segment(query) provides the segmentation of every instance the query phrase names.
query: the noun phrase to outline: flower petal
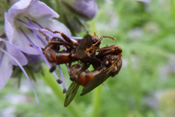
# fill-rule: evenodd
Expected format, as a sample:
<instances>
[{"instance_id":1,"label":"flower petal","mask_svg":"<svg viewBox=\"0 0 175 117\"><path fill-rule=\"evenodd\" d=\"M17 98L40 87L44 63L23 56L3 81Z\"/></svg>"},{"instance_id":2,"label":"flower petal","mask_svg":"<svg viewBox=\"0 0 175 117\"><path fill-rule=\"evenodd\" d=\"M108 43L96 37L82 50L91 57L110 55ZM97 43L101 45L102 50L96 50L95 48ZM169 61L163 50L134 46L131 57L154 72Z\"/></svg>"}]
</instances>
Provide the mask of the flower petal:
<instances>
[{"instance_id":1,"label":"flower petal","mask_svg":"<svg viewBox=\"0 0 175 117\"><path fill-rule=\"evenodd\" d=\"M68 36L70 37L71 35L71 33L69 29L62 23L57 20L53 19L40 19L39 22L43 27L46 27L54 31L58 31L62 32Z\"/></svg>"},{"instance_id":2,"label":"flower petal","mask_svg":"<svg viewBox=\"0 0 175 117\"><path fill-rule=\"evenodd\" d=\"M14 26L15 21L14 23L15 17L18 17L16 16L26 12L28 9L28 8L30 5L32 1L33 0L21 0L19 1L15 3L14 2L14 6L13 4L10 9L9 9L7 13L5 13L5 32L9 32L13 33L13 30L10 29L12 29L16 26ZM10 33L6 33L7 37L11 39L8 35Z\"/></svg>"},{"instance_id":3,"label":"flower petal","mask_svg":"<svg viewBox=\"0 0 175 117\"><path fill-rule=\"evenodd\" d=\"M9 15L6 13L5 14L5 32L9 40L9 42L15 45L22 51L29 54L37 55L38 53L35 48L30 47L30 43L26 38L24 35L19 29L17 30L13 23L12 23L9 21L10 19ZM28 36L31 38L33 38L32 34L30 32Z\"/></svg>"},{"instance_id":4,"label":"flower petal","mask_svg":"<svg viewBox=\"0 0 175 117\"><path fill-rule=\"evenodd\" d=\"M10 62L9 57L6 56L8 55L4 55L1 62L0 67L0 89L2 89L6 84L10 78L10 77L12 73L12 64Z\"/></svg>"},{"instance_id":5,"label":"flower petal","mask_svg":"<svg viewBox=\"0 0 175 117\"><path fill-rule=\"evenodd\" d=\"M20 30L16 28L13 23L8 20L11 20L7 13L5 13L5 32L7 36L7 37L9 40L9 42L15 45L21 50L26 53L30 54L34 54L35 55L39 53L33 48L29 46L30 44L28 40L26 38L23 33L19 31ZM30 37L31 37L33 38L31 34L30 33Z\"/></svg>"},{"instance_id":6,"label":"flower petal","mask_svg":"<svg viewBox=\"0 0 175 117\"><path fill-rule=\"evenodd\" d=\"M28 62L27 58L26 58L22 52L17 48L16 49L15 45L10 44L9 42L1 38L0 37L0 41L4 42L5 43L6 51L12 56L16 59L18 60L21 65L26 65ZM16 62L15 63L12 59L8 59L12 62L13 65L17 65Z\"/></svg>"},{"instance_id":7,"label":"flower petal","mask_svg":"<svg viewBox=\"0 0 175 117\"><path fill-rule=\"evenodd\" d=\"M26 77L28 80L34 92L35 96L36 99L39 106L40 106L38 98L36 92L32 83L27 73L23 67L18 60L9 53L1 48L0 47L0 51L1 51L7 55L8 56L7 59L9 57L15 61L23 72ZM6 77L5 78L5 81L3 77L5 77L3 75L5 74L2 75L2 77L0 73L1 78L0 76L0 78L3 80L2 85L2 86L0 88L2 87L3 88L4 87L3 84L4 85L8 82L5 82L9 80L9 75ZM7 68L4 72L4 73L7 72L8 71ZM9 63L10 64L5 66L8 66L12 64ZM1 64L0 67L2 66ZM11 76L11 71L10 74ZM12 71L12 68L11 69Z\"/></svg>"},{"instance_id":8,"label":"flower petal","mask_svg":"<svg viewBox=\"0 0 175 117\"><path fill-rule=\"evenodd\" d=\"M84 14L90 19L91 19L96 15L98 8L95 0L85 0L87 1L83 0L85 1L78 1L74 3L74 7L78 9L77 10L82 12Z\"/></svg>"},{"instance_id":9,"label":"flower petal","mask_svg":"<svg viewBox=\"0 0 175 117\"><path fill-rule=\"evenodd\" d=\"M9 10L8 13L9 17L10 15L12 19L10 20L12 20L19 15L23 13L24 14L29 14L34 17L45 17L43 16L49 17L47 16L54 17L59 17L59 15L53 10L44 3L38 0L21 0L17 2L13 5L12 6Z\"/></svg>"},{"instance_id":10,"label":"flower petal","mask_svg":"<svg viewBox=\"0 0 175 117\"><path fill-rule=\"evenodd\" d=\"M9 40L9 41L13 40L13 38L15 34L15 30L17 30L15 26L14 27L13 18L11 18L6 12L4 16L5 18L5 27L4 25L6 35Z\"/></svg>"},{"instance_id":11,"label":"flower petal","mask_svg":"<svg viewBox=\"0 0 175 117\"><path fill-rule=\"evenodd\" d=\"M9 43L6 43L6 48L9 54L10 54L18 60L21 65L26 65L28 63L27 59L21 51L15 47L13 47L15 46ZM17 63L13 60L10 60L13 65L17 65L18 66L18 64L15 64Z\"/></svg>"},{"instance_id":12,"label":"flower petal","mask_svg":"<svg viewBox=\"0 0 175 117\"><path fill-rule=\"evenodd\" d=\"M49 7L44 3L40 1L35 1L33 0L33 2L31 6L28 11L27 11L29 15L37 19L38 18L43 17L41 18L45 17L50 18L54 17L58 18L59 16L54 10Z\"/></svg>"},{"instance_id":13,"label":"flower petal","mask_svg":"<svg viewBox=\"0 0 175 117\"><path fill-rule=\"evenodd\" d=\"M67 8L74 13L75 13L80 16L88 20L92 19L96 14L98 9L98 7L95 0L74 0L70 1L62 1Z\"/></svg>"}]
</instances>

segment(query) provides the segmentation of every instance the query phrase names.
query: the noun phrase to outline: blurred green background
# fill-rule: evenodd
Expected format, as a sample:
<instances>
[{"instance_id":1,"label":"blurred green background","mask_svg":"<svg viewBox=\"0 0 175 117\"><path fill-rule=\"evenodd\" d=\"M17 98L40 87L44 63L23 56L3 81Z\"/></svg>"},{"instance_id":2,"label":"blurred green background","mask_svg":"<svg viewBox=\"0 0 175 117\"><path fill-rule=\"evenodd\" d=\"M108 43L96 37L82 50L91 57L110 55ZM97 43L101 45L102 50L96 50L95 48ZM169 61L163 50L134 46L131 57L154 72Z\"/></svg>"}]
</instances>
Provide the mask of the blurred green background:
<instances>
[{"instance_id":1,"label":"blurred green background","mask_svg":"<svg viewBox=\"0 0 175 117\"><path fill-rule=\"evenodd\" d=\"M52 85L55 81L54 77L49 73L46 67L44 76L37 74L38 80L34 83L41 105L39 108L38 106L31 88L25 78L22 79L21 86L18 90L17 85L17 79L11 79L5 87L5 88L0 91L0 116L5 117L48 117L71 117L75 116L96 117L155 117L159 116L162 117L175 117L175 0L151 0L147 3L145 3L133 0L97 0L98 8L98 14L93 20L88 22L91 32L96 31L99 36L104 35L115 37L116 41L105 39L102 42L102 46L110 45L115 43L123 49L123 57L122 55L123 64L122 68L118 75L112 78L109 78L104 84L111 90L107 90L104 86L100 86L85 96L79 96L81 92L82 88L80 88L73 102L66 109L63 105L65 95L62 94L62 89L56 83L56 87ZM64 70L64 75L66 79L66 83L67 89L70 83L67 69L62 66ZM84 32L78 35L81 36L87 32ZM46 77L51 77L49 82ZM58 88L58 90L54 90Z\"/></svg>"}]
</instances>

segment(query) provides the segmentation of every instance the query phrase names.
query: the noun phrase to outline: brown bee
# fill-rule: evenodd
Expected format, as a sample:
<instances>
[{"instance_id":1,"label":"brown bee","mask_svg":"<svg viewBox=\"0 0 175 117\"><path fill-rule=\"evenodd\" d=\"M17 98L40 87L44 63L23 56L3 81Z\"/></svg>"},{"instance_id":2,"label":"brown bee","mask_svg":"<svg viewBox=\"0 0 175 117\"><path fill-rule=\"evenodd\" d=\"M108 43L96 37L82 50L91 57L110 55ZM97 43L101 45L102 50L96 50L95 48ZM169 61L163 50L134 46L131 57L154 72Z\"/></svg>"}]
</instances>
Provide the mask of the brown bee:
<instances>
[{"instance_id":1,"label":"brown bee","mask_svg":"<svg viewBox=\"0 0 175 117\"><path fill-rule=\"evenodd\" d=\"M48 61L54 65L50 69L51 72L55 70L55 66L61 64L69 63L70 73L69 71L70 79L73 81L68 90L66 94L66 98L65 101L64 106L68 106L75 96L80 85L84 87L82 92L81 95L84 95L92 90L102 83L111 76L115 76L120 70L122 63L121 59L122 53L122 49L116 45L107 46L102 48L100 48L100 44L102 39L105 38L109 38L114 40L115 38L110 37L106 36L102 36L99 38L94 32L94 36L89 35L89 34L85 35L82 39L76 42L74 42L67 36L65 34L58 31L51 31L49 28L48 30L54 33L59 33L62 37L64 39L62 39L58 37L54 37L50 40L48 40L48 38L42 31L41 33L45 36L48 41L48 45L43 49L43 52ZM89 65L93 65L94 70L90 71L88 71ZM75 61L78 61L79 63L72 66L70 64ZM66 49L60 49L60 46L62 46Z\"/></svg>"},{"instance_id":2,"label":"brown bee","mask_svg":"<svg viewBox=\"0 0 175 117\"><path fill-rule=\"evenodd\" d=\"M82 71L80 74L79 71L80 71L82 67L80 64L76 64L71 67L69 72L71 80L73 81L66 94L66 98L65 101L64 106L68 106L73 99L80 85L84 87L82 92L81 95L85 95L86 94L101 84L107 79L111 76L113 77L114 76L119 72L122 65L122 61L121 59L122 53L122 49L120 48L116 45L112 45L100 49L98 50L99 52L96 57L103 61L103 63L102 65L96 64L92 64L94 68L94 70L92 71Z\"/></svg>"},{"instance_id":3,"label":"brown bee","mask_svg":"<svg viewBox=\"0 0 175 117\"><path fill-rule=\"evenodd\" d=\"M65 34L58 31L51 31L51 30L46 28L46 29L54 33L58 33L61 34L61 35L63 39L62 39L58 37L53 37L50 41L48 38L44 33L40 31L46 38L47 41L48 39L48 45L43 49L43 53L49 62L53 64L54 65L50 68L50 72L54 71L55 70L55 66L61 64L69 63L69 66L71 66L71 63L75 61L80 60L84 65L80 71L79 73L81 73L81 71L86 70L92 62L97 62L97 63L101 62L100 60L95 57L96 50L98 49L101 41L104 37L114 39L114 38L106 36L103 36L99 39L97 35L94 32L94 36L92 36L88 34L83 37L83 39L78 41L77 43L72 41L69 37L65 35ZM63 46L67 49L63 50L60 50L60 46Z\"/></svg>"}]
</instances>

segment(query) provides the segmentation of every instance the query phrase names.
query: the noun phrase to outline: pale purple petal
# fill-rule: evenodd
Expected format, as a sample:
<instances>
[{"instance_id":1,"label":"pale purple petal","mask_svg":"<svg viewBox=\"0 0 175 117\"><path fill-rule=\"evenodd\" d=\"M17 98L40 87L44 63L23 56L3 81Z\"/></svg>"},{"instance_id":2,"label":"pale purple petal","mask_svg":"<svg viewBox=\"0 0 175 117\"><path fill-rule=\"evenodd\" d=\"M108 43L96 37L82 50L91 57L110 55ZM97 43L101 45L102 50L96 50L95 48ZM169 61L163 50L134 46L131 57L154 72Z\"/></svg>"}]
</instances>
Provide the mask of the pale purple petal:
<instances>
[{"instance_id":1,"label":"pale purple petal","mask_svg":"<svg viewBox=\"0 0 175 117\"><path fill-rule=\"evenodd\" d=\"M7 43L6 44L6 49L8 52L10 54L15 58L18 60L21 65L26 65L28 63L27 59L21 51L14 46L11 45L13 44ZM18 64L15 64L17 63L13 60L10 60L13 65L17 65L18 66Z\"/></svg>"},{"instance_id":2,"label":"pale purple petal","mask_svg":"<svg viewBox=\"0 0 175 117\"><path fill-rule=\"evenodd\" d=\"M71 35L71 33L69 29L62 23L56 20L52 19L40 19L39 23L44 27L46 27L54 31L58 31L62 32L68 36L69 38Z\"/></svg>"},{"instance_id":3,"label":"pale purple petal","mask_svg":"<svg viewBox=\"0 0 175 117\"><path fill-rule=\"evenodd\" d=\"M0 89L2 89L7 83L10 78L10 77L12 73L12 65L10 61L8 56L6 55L4 55L1 62L0 67Z\"/></svg>"},{"instance_id":4,"label":"pale purple petal","mask_svg":"<svg viewBox=\"0 0 175 117\"><path fill-rule=\"evenodd\" d=\"M7 11L9 12L7 12L9 16L11 19L11 23L15 23L12 21L16 18L14 17L18 17L19 18L21 14L22 15L26 15L28 14L32 17L36 18L43 17L48 17L50 18L55 17L59 17L59 15L53 10L44 3L38 0L21 0L17 2ZM18 14L19 16L17 16Z\"/></svg>"},{"instance_id":5,"label":"pale purple petal","mask_svg":"<svg viewBox=\"0 0 175 117\"><path fill-rule=\"evenodd\" d=\"M74 8L75 8L79 11L86 15L87 16L91 19L96 15L98 8L95 0L75 0L77 1L73 3Z\"/></svg>"},{"instance_id":6,"label":"pale purple petal","mask_svg":"<svg viewBox=\"0 0 175 117\"><path fill-rule=\"evenodd\" d=\"M70 1L63 1L63 2L67 8L71 10L72 12L77 14L77 15L81 16L86 19L90 19L94 18L95 14L96 15L98 8L98 7L95 0L72 0Z\"/></svg>"},{"instance_id":7,"label":"pale purple petal","mask_svg":"<svg viewBox=\"0 0 175 117\"><path fill-rule=\"evenodd\" d=\"M26 54L25 56L27 57L28 61L28 65L35 64L39 64L37 63L41 62L41 56L39 55L32 55ZM35 66L34 65L34 67L35 67Z\"/></svg>"},{"instance_id":8,"label":"pale purple petal","mask_svg":"<svg viewBox=\"0 0 175 117\"><path fill-rule=\"evenodd\" d=\"M5 13L5 32L8 38L10 43L14 44L16 46L21 50L26 53L36 55L39 53L33 48L31 47L30 46L29 40L28 42L25 37L20 30L15 27L14 24L9 21L11 19L7 17L9 16L7 15L9 14ZM28 35L33 38L32 35L33 34Z\"/></svg>"},{"instance_id":9,"label":"pale purple petal","mask_svg":"<svg viewBox=\"0 0 175 117\"><path fill-rule=\"evenodd\" d=\"M32 2L31 6L27 12L30 16L34 17L35 19L43 17L42 18L46 17L49 18L55 17L58 18L59 16L56 12L49 7L44 3L40 1L33 0L33 4Z\"/></svg>"},{"instance_id":10,"label":"pale purple petal","mask_svg":"<svg viewBox=\"0 0 175 117\"><path fill-rule=\"evenodd\" d=\"M17 2L7 11L9 12L5 13L5 31L7 36L9 40L13 40L14 36L15 36L15 32L13 31L17 30L15 25L15 21L17 17L17 14L19 19L19 16L23 13L24 13L28 10L32 0L21 0Z\"/></svg>"},{"instance_id":11,"label":"pale purple petal","mask_svg":"<svg viewBox=\"0 0 175 117\"><path fill-rule=\"evenodd\" d=\"M4 16L5 18L5 25L4 23L5 27L4 25L6 35L9 40L9 41L13 40L14 36L16 32L15 30L17 30L16 27L15 27L13 22L14 22L13 18L10 18L10 17L6 12Z\"/></svg>"},{"instance_id":12,"label":"pale purple petal","mask_svg":"<svg viewBox=\"0 0 175 117\"><path fill-rule=\"evenodd\" d=\"M18 65L23 72L26 77L28 80L34 92L35 97L37 101L38 105L40 105L39 102L36 92L32 83L27 73L23 67L18 60L6 51L1 48L0 47L0 51L1 51L7 55L9 59L10 58L13 59ZM1 75L8 72L8 68L6 71L3 71L5 72L0 74L0 75L4 82L3 81L2 86L6 84L4 84L6 80L7 81L8 81L11 75L4 78L4 75ZM7 66L12 65L9 63L7 64L5 65ZM11 70L13 69L11 68L10 68ZM1 64L0 67L2 66Z\"/></svg>"},{"instance_id":13,"label":"pale purple petal","mask_svg":"<svg viewBox=\"0 0 175 117\"><path fill-rule=\"evenodd\" d=\"M27 59L21 51L13 45L9 43L9 42L5 40L0 38L0 42L1 41L5 43L6 51L12 56L18 60L21 65L26 65L28 63ZM13 59L10 59L10 61L13 65L17 65L16 62L13 61Z\"/></svg>"},{"instance_id":14,"label":"pale purple petal","mask_svg":"<svg viewBox=\"0 0 175 117\"><path fill-rule=\"evenodd\" d=\"M10 19L9 20L8 15L9 14L5 13L5 31L10 43L14 44L16 46L21 50L26 53L36 55L39 53L34 48L30 47L30 42L28 41L27 40L20 30L15 28L14 24L9 21ZM30 34L29 37L33 38L32 34Z\"/></svg>"}]
</instances>

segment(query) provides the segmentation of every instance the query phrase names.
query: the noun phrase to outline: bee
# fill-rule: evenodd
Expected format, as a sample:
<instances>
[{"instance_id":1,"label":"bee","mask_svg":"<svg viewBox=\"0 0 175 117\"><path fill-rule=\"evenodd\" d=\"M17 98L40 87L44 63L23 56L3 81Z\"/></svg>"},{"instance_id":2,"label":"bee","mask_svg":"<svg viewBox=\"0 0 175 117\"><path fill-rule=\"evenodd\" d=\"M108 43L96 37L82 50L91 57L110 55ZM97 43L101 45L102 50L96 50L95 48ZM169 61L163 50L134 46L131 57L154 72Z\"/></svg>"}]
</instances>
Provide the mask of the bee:
<instances>
[{"instance_id":1,"label":"bee","mask_svg":"<svg viewBox=\"0 0 175 117\"><path fill-rule=\"evenodd\" d=\"M121 55L122 57L122 49L116 45L112 45L100 49L98 50L99 52L96 57L100 59L103 63L102 65L96 64L92 64L95 70L91 71L86 70L79 73L82 67L80 64L76 64L71 67L70 69L69 76L70 74L70 79L73 81L69 88L67 93L66 94L66 98L64 104L65 107L69 105L74 98L80 85L84 87L82 92L81 95L84 95L88 93L101 84L107 79L111 76L113 77L114 76L120 71L122 64Z\"/></svg>"},{"instance_id":2,"label":"bee","mask_svg":"<svg viewBox=\"0 0 175 117\"><path fill-rule=\"evenodd\" d=\"M87 33L88 34L84 36L83 39L79 40L78 42L74 42L67 36L65 34L58 31L51 31L50 29L46 28L48 30L54 33L59 33L62 37L64 39L62 39L58 37L53 37L50 41L48 38L42 31L40 31L46 38L47 41L48 39L48 43L46 47L44 48L43 49L43 53L49 62L52 63L52 67L50 68L50 72L52 72L55 70L56 66L57 65L64 64L68 63L70 68L72 62L77 61L81 61L84 65L80 71L79 73L81 73L81 71L86 70L92 62L97 62L97 63L101 62L100 60L95 57L96 53L96 50L99 48L101 41L104 37L114 39L114 38L106 36L102 36L100 39L94 32L94 36L91 36L91 35ZM60 46L64 46L65 48L64 50L60 50Z\"/></svg>"},{"instance_id":3,"label":"bee","mask_svg":"<svg viewBox=\"0 0 175 117\"><path fill-rule=\"evenodd\" d=\"M50 68L50 72L54 71L56 67L55 68L56 65L65 64L69 63L69 72L70 78L72 81L72 83L68 89L64 105L65 107L69 105L74 98L77 92L80 85L84 87L82 92L81 95L84 95L88 93L101 84L107 79L111 76L113 77L114 76L119 72L122 65L122 61L121 58L122 54L122 50L119 46L115 45L108 46L101 48L100 47L101 42L103 38L107 38L115 40L116 39L108 36L102 36L99 38L96 34L95 32L93 36L89 34L85 35L82 39L77 41L78 42L74 42L67 36L65 34L58 31L51 31L52 30L45 28L53 33L58 33L63 37L61 38L57 37L53 37L50 41L48 38L44 33L40 31L46 38L48 41L47 47L43 48L43 53L49 62L53 64L54 65ZM89 71L88 69L90 65L92 65L94 69L95 70ZM71 63L77 61L78 63L71 66ZM59 46L63 46L64 48L62 51Z\"/></svg>"}]
</instances>

